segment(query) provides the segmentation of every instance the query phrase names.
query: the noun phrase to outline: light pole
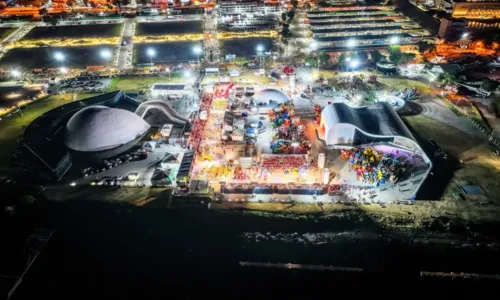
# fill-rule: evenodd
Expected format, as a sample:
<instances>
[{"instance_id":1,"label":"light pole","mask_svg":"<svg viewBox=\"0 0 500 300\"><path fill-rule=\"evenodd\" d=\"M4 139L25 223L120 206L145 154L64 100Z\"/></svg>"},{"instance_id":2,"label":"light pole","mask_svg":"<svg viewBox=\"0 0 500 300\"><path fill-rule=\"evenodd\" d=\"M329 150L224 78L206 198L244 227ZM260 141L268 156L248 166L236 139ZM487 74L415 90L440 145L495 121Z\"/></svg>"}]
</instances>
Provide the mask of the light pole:
<instances>
[{"instance_id":1,"label":"light pole","mask_svg":"<svg viewBox=\"0 0 500 300\"><path fill-rule=\"evenodd\" d=\"M54 53L54 57L57 61L61 62L61 67L65 67L63 65L63 63L65 59L65 57L63 53L59 52L56 52Z\"/></svg>"},{"instance_id":2,"label":"light pole","mask_svg":"<svg viewBox=\"0 0 500 300\"><path fill-rule=\"evenodd\" d=\"M352 58L348 57L344 60L347 62L347 71L349 71L349 67L351 59Z\"/></svg>"},{"instance_id":3,"label":"light pole","mask_svg":"<svg viewBox=\"0 0 500 300\"><path fill-rule=\"evenodd\" d=\"M295 154L296 149L299 145L299 143L297 142L292 142L291 145L293 149L293 154Z\"/></svg>"},{"instance_id":4,"label":"light pole","mask_svg":"<svg viewBox=\"0 0 500 300\"><path fill-rule=\"evenodd\" d=\"M197 55L198 61L199 64L200 62L200 54L202 53L202 49L201 46L196 46L193 48L193 52Z\"/></svg>"},{"instance_id":5,"label":"light pole","mask_svg":"<svg viewBox=\"0 0 500 300\"><path fill-rule=\"evenodd\" d=\"M153 65L153 58L156 54L156 53L155 49L151 48L148 48L147 51L147 55L149 56L151 64L152 67Z\"/></svg>"},{"instance_id":6,"label":"light pole","mask_svg":"<svg viewBox=\"0 0 500 300\"><path fill-rule=\"evenodd\" d=\"M355 71L353 70L358 67L360 63L359 60L355 59L350 62L351 71Z\"/></svg>"},{"instance_id":7,"label":"light pole","mask_svg":"<svg viewBox=\"0 0 500 300\"><path fill-rule=\"evenodd\" d=\"M259 57L260 67L261 69L263 68L262 57L263 59L264 46L260 44L257 47L257 54Z\"/></svg>"},{"instance_id":8,"label":"light pole","mask_svg":"<svg viewBox=\"0 0 500 300\"><path fill-rule=\"evenodd\" d=\"M21 72L18 70L11 70L11 76L15 78L19 78L21 76Z\"/></svg>"},{"instance_id":9,"label":"light pole","mask_svg":"<svg viewBox=\"0 0 500 300\"><path fill-rule=\"evenodd\" d=\"M347 43L347 47L352 48L353 48L357 45L357 41L354 39L352 38L348 40Z\"/></svg>"},{"instance_id":10,"label":"light pole","mask_svg":"<svg viewBox=\"0 0 500 300\"><path fill-rule=\"evenodd\" d=\"M429 84L428 86L430 89L431 85L431 84L434 80L434 78L430 77L429 78Z\"/></svg>"},{"instance_id":11,"label":"light pole","mask_svg":"<svg viewBox=\"0 0 500 300\"><path fill-rule=\"evenodd\" d=\"M167 68L165 70L169 75L169 81L171 79L171 75L170 70L171 69Z\"/></svg>"},{"instance_id":12,"label":"light pole","mask_svg":"<svg viewBox=\"0 0 500 300\"><path fill-rule=\"evenodd\" d=\"M110 53L112 52L107 49L102 49L100 53L101 57L105 59L106 61L106 65L109 65L109 59L110 59L112 54Z\"/></svg>"},{"instance_id":13,"label":"light pole","mask_svg":"<svg viewBox=\"0 0 500 300\"><path fill-rule=\"evenodd\" d=\"M390 38L390 43L391 45L395 45L399 44L400 39L399 38L398 36L394 36Z\"/></svg>"}]
</instances>

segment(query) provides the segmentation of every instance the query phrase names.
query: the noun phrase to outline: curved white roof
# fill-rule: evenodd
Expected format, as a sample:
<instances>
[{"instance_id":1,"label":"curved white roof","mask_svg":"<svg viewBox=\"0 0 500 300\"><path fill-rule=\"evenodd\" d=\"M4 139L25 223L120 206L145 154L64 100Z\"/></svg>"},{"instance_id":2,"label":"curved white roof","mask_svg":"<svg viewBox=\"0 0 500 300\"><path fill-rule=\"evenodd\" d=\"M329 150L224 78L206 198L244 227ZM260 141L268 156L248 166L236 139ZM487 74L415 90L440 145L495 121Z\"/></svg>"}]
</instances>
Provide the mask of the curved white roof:
<instances>
[{"instance_id":1,"label":"curved white roof","mask_svg":"<svg viewBox=\"0 0 500 300\"><path fill-rule=\"evenodd\" d=\"M289 101L290 99L286 94L279 90L271 88L267 88L261 90L255 94L253 96L254 101L258 102L256 103L262 102L269 103L270 100L273 100L273 102L282 103Z\"/></svg>"},{"instance_id":2,"label":"curved white roof","mask_svg":"<svg viewBox=\"0 0 500 300\"><path fill-rule=\"evenodd\" d=\"M132 141L147 132L150 127L144 120L134 113L125 110L100 106L90 106L79 111L71 117L66 126L66 138L65 143L67 147L75 151L90 152L107 150L115 148Z\"/></svg>"}]
</instances>

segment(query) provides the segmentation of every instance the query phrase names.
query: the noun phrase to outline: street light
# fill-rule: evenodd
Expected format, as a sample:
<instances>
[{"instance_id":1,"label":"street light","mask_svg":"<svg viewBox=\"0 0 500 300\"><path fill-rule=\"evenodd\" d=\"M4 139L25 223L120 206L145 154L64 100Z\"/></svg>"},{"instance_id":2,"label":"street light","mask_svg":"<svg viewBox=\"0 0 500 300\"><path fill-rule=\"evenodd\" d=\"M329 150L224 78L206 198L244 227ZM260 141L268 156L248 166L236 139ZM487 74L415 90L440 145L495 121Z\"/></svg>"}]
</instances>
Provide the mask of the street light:
<instances>
[{"instance_id":1,"label":"street light","mask_svg":"<svg viewBox=\"0 0 500 300\"><path fill-rule=\"evenodd\" d=\"M316 51L318 49L318 45L317 42L313 41L309 46L309 49L312 51Z\"/></svg>"},{"instance_id":2,"label":"street light","mask_svg":"<svg viewBox=\"0 0 500 300\"><path fill-rule=\"evenodd\" d=\"M109 60L111 57L112 56L111 51L110 51L107 49L102 49L100 53L101 57L105 59L106 60L106 64L109 64Z\"/></svg>"},{"instance_id":3,"label":"street light","mask_svg":"<svg viewBox=\"0 0 500 300\"><path fill-rule=\"evenodd\" d=\"M429 89L431 85L431 84L435 79L436 78L430 77L429 78Z\"/></svg>"},{"instance_id":4,"label":"street light","mask_svg":"<svg viewBox=\"0 0 500 300\"><path fill-rule=\"evenodd\" d=\"M63 62L65 59L65 57L63 53L59 52L55 52L54 54L54 58L58 61L61 62L61 66L63 66Z\"/></svg>"},{"instance_id":5,"label":"street light","mask_svg":"<svg viewBox=\"0 0 500 300\"><path fill-rule=\"evenodd\" d=\"M169 81L171 79L171 75L170 70L171 69L167 68L165 70L169 75Z\"/></svg>"},{"instance_id":6,"label":"street light","mask_svg":"<svg viewBox=\"0 0 500 300\"><path fill-rule=\"evenodd\" d=\"M201 46L196 46L193 48L193 52L197 55L198 59L198 62L200 62L200 54L202 53L202 49Z\"/></svg>"},{"instance_id":7,"label":"street light","mask_svg":"<svg viewBox=\"0 0 500 300\"><path fill-rule=\"evenodd\" d=\"M350 64L351 69L353 70L358 67L360 63L359 60L355 59L351 61Z\"/></svg>"},{"instance_id":8,"label":"street light","mask_svg":"<svg viewBox=\"0 0 500 300\"><path fill-rule=\"evenodd\" d=\"M184 73L184 77L186 78L190 78L191 76L191 74L187 69Z\"/></svg>"},{"instance_id":9,"label":"street light","mask_svg":"<svg viewBox=\"0 0 500 300\"><path fill-rule=\"evenodd\" d=\"M259 45L258 44L256 48L257 50L257 54L259 57L260 67L262 70L263 64L262 58L263 59L264 46L260 44Z\"/></svg>"},{"instance_id":10,"label":"street light","mask_svg":"<svg viewBox=\"0 0 500 300\"><path fill-rule=\"evenodd\" d=\"M61 67L59 70L61 74L67 74L68 73L68 69L64 67Z\"/></svg>"},{"instance_id":11,"label":"street light","mask_svg":"<svg viewBox=\"0 0 500 300\"><path fill-rule=\"evenodd\" d=\"M291 145L293 149L293 154L295 154L295 152L296 148L300 145L299 144L298 142L292 142Z\"/></svg>"},{"instance_id":12,"label":"street light","mask_svg":"<svg viewBox=\"0 0 500 300\"><path fill-rule=\"evenodd\" d=\"M13 77L17 77L16 78L21 76L21 72L18 70L11 70L11 74Z\"/></svg>"},{"instance_id":13,"label":"street light","mask_svg":"<svg viewBox=\"0 0 500 300\"><path fill-rule=\"evenodd\" d=\"M357 45L357 41L356 40L351 38L351 40L350 38L347 42L347 47L353 48L354 47Z\"/></svg>"},{"instance_id":14,"label":"street light","mask_svg":"<svg viewBox=\"0 0 500 300\"><path fill-rule=\"evenodd\" d=\"M462 38L467 38L469 34L470 33L463 33L462 36Z\"/></svg>"},{"instance_id":15,"label":"street light","mask_svg":"<svg viewBox=\"0 0 500 300\"><path fill-rule=\"evenodd\" d=\"M390 38L390 44L394 45L399 43L400 40L398 36L394 36Z\"/></svg>"},{"instance_id":16,"label":"street light","mask_svg":"<svg viewBox=\"0 0 500 300\"><path fill-rule=\"evenodd\" d=\"M156 55L156 51L152 48L148 48L147 51L147 55L150 57L151 65L153 65L153 61L152 58Z\"/></svg>"}]
</instances>

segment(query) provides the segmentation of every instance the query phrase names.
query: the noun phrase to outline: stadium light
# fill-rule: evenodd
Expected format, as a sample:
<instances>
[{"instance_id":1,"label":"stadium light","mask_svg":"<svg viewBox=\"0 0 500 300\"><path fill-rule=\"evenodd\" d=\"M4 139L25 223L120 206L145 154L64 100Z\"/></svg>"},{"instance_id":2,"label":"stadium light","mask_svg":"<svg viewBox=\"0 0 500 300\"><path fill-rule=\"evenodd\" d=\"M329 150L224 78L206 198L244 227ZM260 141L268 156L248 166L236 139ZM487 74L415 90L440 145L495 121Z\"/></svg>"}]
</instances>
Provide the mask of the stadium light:
<instances>
[{"instance_id":1,"label":"stadium light","mask_svg":"<svg viewBox=\"0 0 500 300\"><path fill-rule=\"evenodd\" d=\"M198 61L199 63L200 59L200 54L202 53L202 49L201 46L198 45L193 48L193 52L197 55Z\"/></svg>"},{"instance_id":2,"label":"stadium light","mask_svg":"<svg viewBox=\"0 0 500 300\"><path fill-rule=\"evenodd\" d=\"M111 58L111 51L110 51L107 49L103 49L103 51L102 49L100 53L101 57L102 57L107 60L110 58Z\"/></svg>"},{"instance_id":3,"label":"stadium light","mask_svg":"<svg viewBox=\"0 0 500 300\"><path fill-rule=\"evenodd\" d=\"M11 73L12 76L15 77L19 77L21 76L21 72L18 70L12 70Z\"/></svg>"},{"instance_id":4,"label":"stadium light","mask_svg":"<svg viewBox=\"0 0 500 300\"><path fill-rule=\"evenodd\" d=\"M56 60L61 62L64 61L65 57L63 53L59 52L55 52L54 55L54 57Z\"/></svg>"},{"instance_id":5,"label":"stadium light","mask_svg":"<svg viewBox=\"0 0 500 300\"><path fill-rule=\"evenodd\" d=\"M394 36L390 38L390 44L398 44L400 40L398 36Z\"/></svg>"},{"instance_id":6,"label":"stadium light","mask_svg":"<svg viewBox=\"0 0 500 300\"><path fill-rule=\"evenodd\" d=\"M357 41L354 39L349 39L347 42L347 47L353 48L354 47L357 45Z\"/></svg>"},{"instance_id":7,"label":"stadium light","mask_svg":"<svg viewBox=\"0 0 500 300\"><path fill-rule=\"evenodd\" d=\"M350 62L350 66L352 70L353 69L358 67L360 63L359 60L355 60L357 59L353 60Z\"/></svg>"},{"instance_id":8,"label":"stadium light","mask_svg":"<svg viewBox=\"0 0 500 300\"><path fill-rule=\"evenodd\" d=\"M314 41L310 44L309 49L312 51L316 51L318 48L318 44Z\"/></svg>"},{"instance_id":9,"label":"stadium light","mask_svg":"<svg viewBox=\"0 0 500 300\"><path fill-rule=\"evenodd\" d=\"M150 58L151 64L152 66L153 64L152 58L156 55L156 53L155 49L151 48L148 48L147 50L147 54Z\"/></svg>"},{"instance_id":10,"label":"stadium light","mask_svg":"<svg viewBox=\"0 0 500 300\"><path fill-rule=\"evenodd\" d=\"M148 48L147 51L147 55L151 57L155 56L156 54L156 53L155 49L151 48Z\"/></svg>"}]
</instances>

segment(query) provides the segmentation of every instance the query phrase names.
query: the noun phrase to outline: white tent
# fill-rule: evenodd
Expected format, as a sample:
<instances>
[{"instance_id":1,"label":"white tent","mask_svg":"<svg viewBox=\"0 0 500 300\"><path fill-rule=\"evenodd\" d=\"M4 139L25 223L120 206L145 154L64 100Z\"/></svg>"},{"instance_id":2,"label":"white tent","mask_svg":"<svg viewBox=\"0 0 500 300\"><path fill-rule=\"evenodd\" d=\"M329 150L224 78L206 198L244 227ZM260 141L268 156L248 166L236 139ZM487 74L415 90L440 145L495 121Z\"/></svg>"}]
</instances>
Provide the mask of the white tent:
<instances>
[{"instance_id":1,"label":"white tent","mask_svg":"<svg viewBox=\"0 0 500 300\"><path fill-rule=\"evenodd\" d=\"M150 152L153 152L155 150L156 146L156 142L152 141L148 141L144 143L142 148Z\"/></svg>"}]
</instances>

